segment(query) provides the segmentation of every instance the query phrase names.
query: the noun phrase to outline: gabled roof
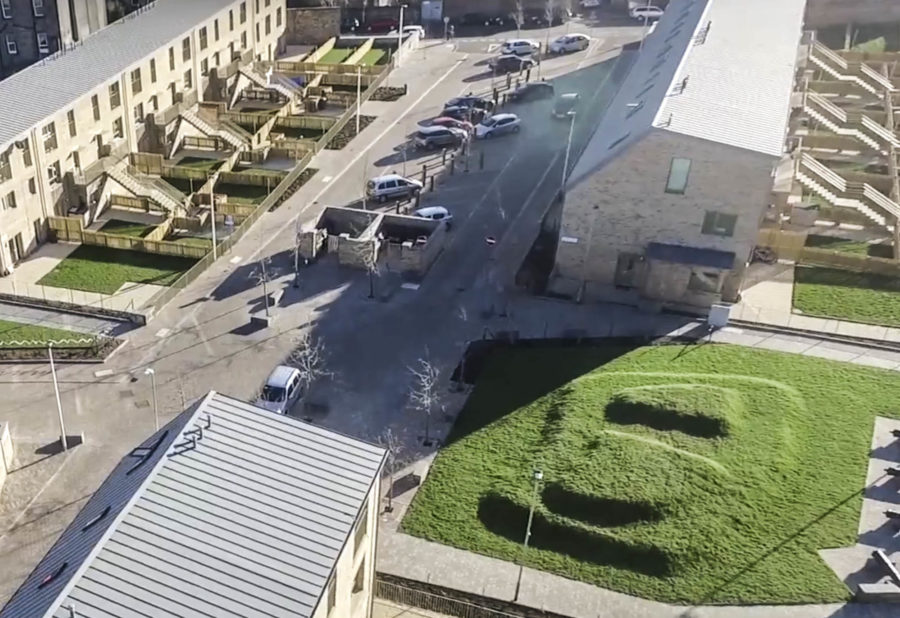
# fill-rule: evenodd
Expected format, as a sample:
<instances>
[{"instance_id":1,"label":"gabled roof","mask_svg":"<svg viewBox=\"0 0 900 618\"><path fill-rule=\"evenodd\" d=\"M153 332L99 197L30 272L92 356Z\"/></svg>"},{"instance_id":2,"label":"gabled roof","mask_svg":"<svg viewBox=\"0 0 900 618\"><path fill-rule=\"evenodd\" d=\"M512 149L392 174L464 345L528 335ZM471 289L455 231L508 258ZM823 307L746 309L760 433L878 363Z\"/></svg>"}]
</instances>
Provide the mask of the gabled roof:
<instances>
[{"instance_id":1,"label":"gabled roof","mask_svg":"<svg viewBox=\"0 0 900 618\"><path fill-rule=\"evenodd\" d=\"M653 130L673 132L778 157L783 153L806 0L672 0L653 32L648 35L629 72L569 177L568 185L575 184Z\"/></svg>"},{"instance_id":2,"label":"gabled roof","mask_svg":"<svg viewBox=\"0 0 900 618\"><path fill-rule=\"evenodd\" d=\"M212 392L205 399L166 426L120 463L1 612L0 618L55 616L69 618L72 605L80 618L124 618L134 616L202 616L256 618L279 616L311 617L383 463L385 450Z\"/></svg>"},{"instance_id":3,"label":"gabled roof","mask_svg":"<svg viewBox=\"0 0 900 618\"><path fill-rule=\"evenodd\" d=\"M132 65L183 36L197 25L235 2L235 0L157 0L148 8L103 28L72 48L32 65L0 82L0 148L21 137L26 131L67 107L92 90L118 76Z\"/></svg>"}]
</instances>

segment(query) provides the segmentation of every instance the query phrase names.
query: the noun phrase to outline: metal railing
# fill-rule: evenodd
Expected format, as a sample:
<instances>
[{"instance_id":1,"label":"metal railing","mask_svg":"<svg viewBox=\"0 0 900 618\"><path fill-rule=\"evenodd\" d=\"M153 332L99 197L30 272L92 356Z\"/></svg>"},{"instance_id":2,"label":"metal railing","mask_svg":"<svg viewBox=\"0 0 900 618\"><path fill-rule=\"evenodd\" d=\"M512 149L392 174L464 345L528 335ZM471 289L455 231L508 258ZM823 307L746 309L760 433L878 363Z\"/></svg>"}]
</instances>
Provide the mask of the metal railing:
<instances>
[{"instance_id":1,"label":"metal railing","mask_svg":"<svg viewBox=\"0 0 900 618\"><path fill-rule=\"evenodd\" d=\"M824 57L844 70L848 69L848 64L846 60L829 48L817 40L813 43L812 50Z\"/></svg>"},{"instance_id":2,"label":"metal railing","mask_svg":"<svg viewBox=\"0 0 900 618\"><path fill-rule=\"evenodd\" d=\"M839 190L842 194L846 192L847 186L845 179L825 166L807 153L802 153L800 161L800 166L805 168L812 172Z\"/></svg>"},{"instance_id":3,"label":"metal railing","mask_svg":"<svg viewBox=\"0 0 900 618\"><path fill-rule=\"evenodd\" d=\"M896 146L900 144L894 132L888 129L865 115L860 116L860 124L867 130L874 134L887 144Z\"/></svg>"},{"instance_id":4,"label":"metal railing","mask_svg":"<svg viewBox=\"0 0 900 618\"><path fill-rule=\"evenodd\" d=\"M874 187L868 183L864 183L862 189L863 196L891 215L896 218L900 218L900 204L892 200Z\"/></svg>"},{"instance_id":5,"label":"metal railing","mask_svg":"<svg viewBox=\"0 0 900 618\"><path fill-rule=\"evenodd\" d=\"M807 100L820 107L842 123L847 123L847 115L845 111L819 94L814 92L807 92Z\"/></svg>"},{"instance_id":6,"label":"metal railing","mask_svg":"<svg viewBox=\"0 0 900 618\"><path fill-rule=\"evenodd\" d=\"M513 614L452 598L415 589L384 581L376 576L375 587L375 597L403 605L410 606L445 615L461 618L520 618L520 615Z\"/></svg>"},{"instance_id":7,"label":"metal railing","mask_svg":"<svg viewBox=\"0 0 900 618\"><path fill-rule=\"evenodd\" d=\"M861 73L873 81L876 82L886 90L893 92L895 89L891 81L886 77L869 66L868 64L861 62L859 66Z\"/></svg>"}]
</instances>

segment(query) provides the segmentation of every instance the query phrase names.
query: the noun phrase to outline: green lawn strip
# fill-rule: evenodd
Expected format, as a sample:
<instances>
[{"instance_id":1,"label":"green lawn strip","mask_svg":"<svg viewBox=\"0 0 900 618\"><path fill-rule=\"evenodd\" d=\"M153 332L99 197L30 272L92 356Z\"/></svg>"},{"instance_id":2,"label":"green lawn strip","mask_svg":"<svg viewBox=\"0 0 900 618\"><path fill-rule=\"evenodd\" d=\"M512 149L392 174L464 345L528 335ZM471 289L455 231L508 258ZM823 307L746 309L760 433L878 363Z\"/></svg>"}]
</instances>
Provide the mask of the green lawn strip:
<instances>
[{"instance_id":1,"label":"green lawn strip","mask_svg":"<svg viewBox=\"0 0 900 618\"><path fill-rule=\"evenodd\" d=\"M834 602L848 599L848 591L816 553L819 549L855 544L874 416L900 416L895 403L900 394L900 376L890 372L790 354L713 344L698 346L501 349L491 357L401 527L410 534L627 593L671 603L730 604ZM531 470L538 466L543 472L530 545L523 553L522 543L532 492Z\"/></svg>"},{"instance_id":2,"label":"green lawn strip","mask_svg":"<svg viewBox=\"0 0 900 618\"><path fill-rule=\"evenodd\" d=\"M157 225L151 225L115 219L110 219L98 230L104 233L142 238L145 237L158 227Z\"/></svg>"},{"instance_id":3,"label":"green lawn strip","mask_svg":"<svg viewBox=\"0 0 900 618\"><path fill-rule=\"evenodd\" d=\"M365 53L359 63L359 64L363 65L372 66L378 64L386 55L385 50L381 49L371 49Z\"/></svg>"},{"instance_id":4,"label":"green lawn strip","mask_svg":"<svg viewBox=\"0 0 900 618\"><path fill-rule=\"evenodd\" d=\"M224 161L213 159L208 159L204 158L187 156L178 161L177 166L182 167L212 171L217 169L223 165Z\"/></svg>"},{"instance_id":5,"label":"green lawn strip","mask_svg":"<svg viewBox=\"0 0 900 618\"><path fill-rule=\"evenodd\" d=\"M52 342L59 347L80 347L87 346L96 338L87 334L39 325L27 324L4 320L0 320L0 347L31 347ZM78 343L76 340L88 340Z\"/></svg>"},{"instance_id":6,"label":"green lawn strip","mask_svg":"<svg viewBox=\"0 0 900 618\"><path fill-rule=\"evenodd\" d=\"M865 241L860 241L830 236L810 234L807 238L805 246L809 247L836 251L856 255L891 259L893 256L893 250L889 241L885 242L877 242L873 243Z\"/></svg>"},{"instance_id":7,"label":"green lawn strip","mask_svg":"<svg viewBox=\"0 0 900 618\"><path fill-rule=\"evenodd\" d=\"M327 52L318 62L322 64L339 64L345 60L353 53L354 49L352 48L334 48Z\"/></svg>"},{"instance_id":8,"label":"green lawn strip","mask_svg":"<svg viewBox=\"0 0 900 618\"><path fill-rule=\"evenodd\" d=\"M278 181L274 178L268 190L266 186L258 185L244 185L238 184L220 183L216 185L215 192L227 195L227 202L238 204L259 204L266 198L270 191L278 185Z\"/></svg>"},{"instance_id":9,"label":"green lawn strip","mask_svg":"<svg viewBox=\"0 0 900 618\"><path fill-rule=\"evenodd\" d=\"M109 294L115 293L125 282L145 283L165 286L170 285L196 262L195 259L115 249L89 245L81 245L37 283L43 285Z\"/></svg>"},{"instance_id":10,"label":"green lawn strip","mask_svg":"<svg viewBox=\"0 0 900 618\"><path fill-rule=\"evenodd\" d=\"M795 270L795 282L793 296L793 306L804 314L888 326L900 326L900 277L896 277L820 267L798 266Z\"/></svg>"}]
</instances>

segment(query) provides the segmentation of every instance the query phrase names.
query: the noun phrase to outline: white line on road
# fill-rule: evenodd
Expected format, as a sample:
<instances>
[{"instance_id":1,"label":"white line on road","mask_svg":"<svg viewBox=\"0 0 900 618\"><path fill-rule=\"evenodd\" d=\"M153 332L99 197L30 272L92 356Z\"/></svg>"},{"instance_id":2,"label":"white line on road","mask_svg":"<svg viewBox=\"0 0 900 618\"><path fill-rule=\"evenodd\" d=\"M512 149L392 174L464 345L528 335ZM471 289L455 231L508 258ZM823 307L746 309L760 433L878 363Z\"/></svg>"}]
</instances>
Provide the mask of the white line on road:
<instances>
[{"instance_id":1,"label":"white line on road","mask_svg":"<svg viewBox=\"0 0 900 618\"><path fill-rule=\"evenodd\" d=\"M323 183L327 183L331 181L333 177L331 176L326 176L321 179L321 180Z\"/></svg>"},{"instance_id":2,"label":"white line on road","mask_svg":"<svg viewBox=\"0 0 900 618\"><path fill-rule=\"evenodd\" d=\"M332 186L376 144L403 119L428 95L467 59L468 55L459 60L451 67L427 89L400 114L375 138L370 141L343 169L304 206L300 210L288 223L294 227L301 215L320 199ZM248 259L253 260L277 238L279 234L275 234L262 243Z\"/></svg>"}]
</instances>

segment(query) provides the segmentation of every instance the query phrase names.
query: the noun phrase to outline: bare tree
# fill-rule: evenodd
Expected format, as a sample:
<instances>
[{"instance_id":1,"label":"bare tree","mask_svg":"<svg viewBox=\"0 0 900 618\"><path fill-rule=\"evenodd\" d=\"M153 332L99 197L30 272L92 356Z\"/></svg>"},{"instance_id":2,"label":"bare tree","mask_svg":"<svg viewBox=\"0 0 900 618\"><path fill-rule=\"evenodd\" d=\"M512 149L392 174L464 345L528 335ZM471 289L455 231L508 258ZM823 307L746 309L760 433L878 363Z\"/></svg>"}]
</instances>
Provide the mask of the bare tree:
<instances>
[{"instance_id":1,"label":"bare tree","mask_svg":"<svg viewBox=\"0 0 900 618\"><path fill-rule=\"evenodd\" d=\"M369 292L368 299L375 299L375 278L379 273L379 267L377 261L377 256L378 248L375 244L370 251L367 246L362 254L363 262L368 274L369 286Z\"/></svg>"},{"instance_id":2,"label":"bare tree","mask_svg":"<svg viewBox=\"0 0 900 618\"><path fill-rule=\"evenodd\" d=\"M541 57L549 56L549 44L550 28L552 28L556 10L556 4L555 0L546 0L544 13L547 25L544 47L541 51ZM541 67L539 63L538 68L540 74Z\"/></svg>"},{"instance_id":3,"label":"bare tree","mask_svg":"<svg viewBox=\"0 0 900 618\"><path fill-rule=\"evenodd\" d=\"M262 285L265 311L265 315L269 317L270 301L267 284L270 280L270 276L266 266L270 260L266 257L259 259L259 268L251 273L250 277L256 281L256 285Z\"/></svg>"},{"instance_id":4,"label":"bare tree","mask_svg":"<svg viewBox=\"0 0 900 618\"><path fill-rule=\"evenodd\" d=\"M425 429L423 444L429 447L432 443L429 432L430 426L430 418L433 410L439 405L440 397L438 390L438 383L440 375L439 369L428 360L426 353L426 358L420 358L416 367L408 367L413 379L409 395L411 404L414 409L424 415Z\"/></svg>"},{"instance_id":5,"label":"bare tree","mask_svg":"<svg viewBox=\"0 0 900 618\"><path fill-rule=\"evenodd\" d=\"M391 428L387 428L383 434L378 438L378 443L385 448L387 452L386 469L388 476L388 481L387 504L385 508L385 512L393 512L393 506L392 502L394 487L394 476L397 471L398 465L398 457L403 450L403 446Z\"/></svg>"},{"instance_id":6,"label":"bare tree","mask_svg":"<svg viewBox=\"0 0 900 618\"><path fill-rule=\"evenodd\" d=\"M521 36L521 28L524 24L525 18L524 13L524 9L523 0L515 0L515 11L512 16L516 24L517 30L517 38Z\"/></svg>"},{"instance_id":7,"label":"bare tree","mask_svg":"<svg viewBox=\"0 0 900 618\"><path fill-rule=\"evenodd\" d=\"M325 367L326 348L322 338L313 338L307 324L294 339L294 349L290 355L290 363L299 371L303 397L308 393L310 387L317 379L332 375Z\"/></svg>"}]
</instances>

